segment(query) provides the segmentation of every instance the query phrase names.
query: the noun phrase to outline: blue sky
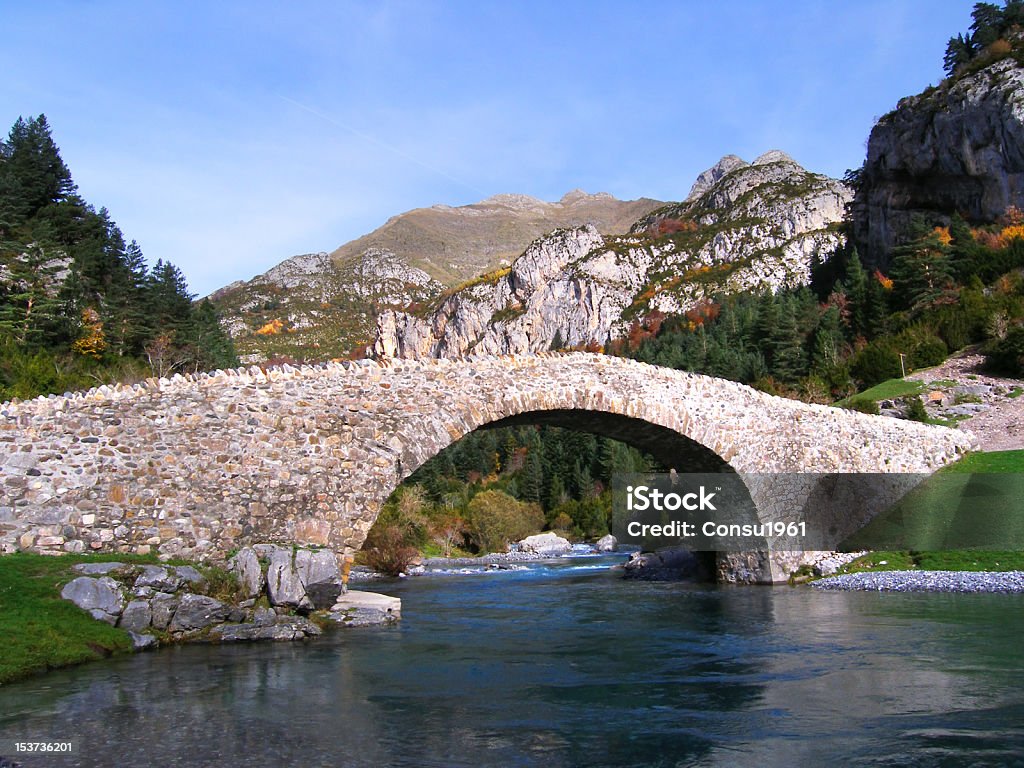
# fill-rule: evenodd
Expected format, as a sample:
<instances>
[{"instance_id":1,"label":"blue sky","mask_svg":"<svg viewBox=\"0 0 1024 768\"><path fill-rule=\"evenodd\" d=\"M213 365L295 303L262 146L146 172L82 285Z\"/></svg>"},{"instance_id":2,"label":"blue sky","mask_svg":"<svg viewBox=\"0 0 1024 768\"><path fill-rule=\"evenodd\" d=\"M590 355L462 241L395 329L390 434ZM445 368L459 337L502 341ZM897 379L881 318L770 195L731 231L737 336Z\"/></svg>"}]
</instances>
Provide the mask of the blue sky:
<instances>
[{"instance_id":1,"label":"blue sky","mask_svg":"<svg viewBox=\"0 0 1024 768\"><path fill-rule=\"evenodd\" d=\"M107 209L129 239L136 238L150 261L169 259L181 268L200 295L264 271L292 254L332 249L379 226L396 213L437 203L461 206L504 191L556 200L573 188L631 198L684 199L695 176L729 152L749 160L769 149L783 149L810 170L836 175L861 163L872 122L902 98L940 80L946 40L969 26L972 1L908 0L678 2L345 2L29 2L0 0L5 42L0 49L0 121L5 132L18 117L45 113L84 198Z\"/></svg>"}]
</instances>

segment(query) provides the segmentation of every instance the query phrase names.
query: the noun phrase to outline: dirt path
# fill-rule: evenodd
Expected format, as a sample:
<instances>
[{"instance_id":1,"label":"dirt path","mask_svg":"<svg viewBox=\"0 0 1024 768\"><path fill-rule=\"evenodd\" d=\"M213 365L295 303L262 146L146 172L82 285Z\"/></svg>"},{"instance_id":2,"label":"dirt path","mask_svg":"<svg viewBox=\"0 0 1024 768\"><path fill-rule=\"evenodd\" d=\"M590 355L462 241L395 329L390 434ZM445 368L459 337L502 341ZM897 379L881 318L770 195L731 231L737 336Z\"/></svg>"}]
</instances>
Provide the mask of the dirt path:
<instances>
[{"instance_id":1,"label":"dirt path","mask_svg":"<svg viewBox=\"0 0 1024 768\"><path fill-rule=\"evenodd\" d=\"M941 365L908 375L907 379L936 384L924 391L929 415L944 418L959 416L969 417L959 423L960 428L974 433L978 437L980 451L994 451L1024 449L1024 396L1010 397L1011 393L1024 391L1024 381L992 376L982 371L983 357L974 350L966 350L950 358ZM934 401L928 402L929 395Z\"/></svg>"}]
</instances>

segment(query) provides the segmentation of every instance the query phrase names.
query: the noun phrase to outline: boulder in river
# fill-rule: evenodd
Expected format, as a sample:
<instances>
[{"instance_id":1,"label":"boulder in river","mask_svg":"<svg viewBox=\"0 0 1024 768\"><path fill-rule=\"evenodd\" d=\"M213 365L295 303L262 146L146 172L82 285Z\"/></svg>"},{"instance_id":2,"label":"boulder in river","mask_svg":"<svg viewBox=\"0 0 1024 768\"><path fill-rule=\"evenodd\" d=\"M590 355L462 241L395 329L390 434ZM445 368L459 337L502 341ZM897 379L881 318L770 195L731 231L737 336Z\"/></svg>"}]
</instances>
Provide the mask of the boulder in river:
<instances>
[{"instance_id":1,"label":"boulder in river","mask_svg":"<svg viewBox=\"0 0 1024 768\"><path fill-rule=\"evenodd\" d=\"M556 556L569 552L572 548L571 543L566 539L551 532L526 537L518 543L520 551L532 554L546 556Z\"/></svg>"},{"instance_id":2,"label":"boulder in river","mask_svg":"<svg viewBox=\"0 0 1024 768\"><path fill-rule=\"evenodd\" d=\"M624 577L630 579L654 581L697 580L709 578L705 568L696 554L684 547L670 547L651 552L633 553L624 566Z\"/></svg>"},{"instance_id":3,"label":"boulder in river","mask_svg":"<svg viewBox=\"0 0 1024 768\"><path fill-rule=\"evenodd\" d=\"M597 552L613 552L617 550L618 544L616 537L611 534L607 534L599 539L595 544L594 547Z\"/></svg>"}]
</instances>

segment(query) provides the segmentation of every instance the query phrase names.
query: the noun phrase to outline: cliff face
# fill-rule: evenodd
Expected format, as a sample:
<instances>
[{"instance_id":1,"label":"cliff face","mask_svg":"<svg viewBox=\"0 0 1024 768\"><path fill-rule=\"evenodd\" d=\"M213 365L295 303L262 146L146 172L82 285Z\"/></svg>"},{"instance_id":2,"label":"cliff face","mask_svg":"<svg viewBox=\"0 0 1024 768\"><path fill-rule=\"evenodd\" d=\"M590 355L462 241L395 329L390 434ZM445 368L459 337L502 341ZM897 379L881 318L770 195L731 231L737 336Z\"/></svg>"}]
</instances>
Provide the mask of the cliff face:
<instances>
[{"instance_id":1,"label":"cliff face","mask_svg":"<svg viewBox=\"0 0 1024 768\"><path fill-rule=\"evenodd\" d=\"M972 223L991 223L1011 205L1024 207L1024 67L1013 57L1007 57L973 73L953 78L919 95L902 99L896 110L881 118L870 134L866 161L853 210L855 239L870 262L884 264L893 245L905 239L912 216L920 213L929 224L946 224L955 211Z\"/></svg>"},{"instance_id":2,"label":"cliff face","mask_svg":"<svg viewBox=\"0 0 1024 768\"><path fill-rule=\"evenodd\" d=\"M501 194L478 203L460 207L440 206L418 209L393 217L382 227L331 252L295 256L250 281L233 283L211 296L223 315L225 324L245 362L258 362L280 354L309 359L335 357L365 348L372 341L378 313L383 309L409 310L438 297L448 286L508 263L536 238L557 228L590 224L603 233L622 233L639 217L663 204L654 200L621 201L605 193L591 194L576 190L554 203L523 195Z\"/></svg>"},{"instance_id":3,"label":"cliff face","mask_svg":"<svg viewBox=\"0 0 1024 768\"><path fill-rule=\"evenodd\" d=\"M718 292L765 289L807 283L812 257L833 249L843 241L837 227L852 193L840 182L804 170L783 152L769 152L750 164L730 155L699 177L686 202L665 206L639 219L626 236L604 236L591 226L559 230L536 241L507 269L484 276L443 297L420 315L388 310L379 315L374 353L383 357L454 357L471 353L500 354L535 352L561 345L603 344L626 333L631 323L654 312L679 313Z\"/></svg>"}]
</instances>

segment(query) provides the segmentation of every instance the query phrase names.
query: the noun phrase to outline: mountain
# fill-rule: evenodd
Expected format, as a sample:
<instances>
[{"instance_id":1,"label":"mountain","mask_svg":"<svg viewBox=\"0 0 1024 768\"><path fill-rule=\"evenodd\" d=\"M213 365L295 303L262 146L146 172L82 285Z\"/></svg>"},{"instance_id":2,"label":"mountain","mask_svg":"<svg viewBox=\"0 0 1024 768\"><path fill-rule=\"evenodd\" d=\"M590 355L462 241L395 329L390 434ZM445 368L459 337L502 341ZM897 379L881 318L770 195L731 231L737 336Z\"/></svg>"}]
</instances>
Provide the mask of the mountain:
<instances>
[{"instance_id":1,"label":"mountain","mask_svg":"<svg viewBox=\"0 0 1024 768\"><path fill-rule=\"evenodd\" d=\"M589 194L575 189L557 202L546 202L525 195L501 194L471 205L455 207L441 205L413 210L392 218L374 232L343 245L331 253L302 254L289 259L249 281L233 283L210 296L224 317L224 324L245 361L254 362L285 354L297 358L321 358L357 353L371 343L378 313L384 309L411 310L438 297L443 291L481 273L508 264L536 238L558 228L589 224L601 233L623 233L635 221L663 204L655 200L621 201L605 193Z\"/></svg>"},{"instance_id":2,"label":"mountain","mask_svg":"<svg viewBox=\"0 0 1024 768\"><path fill-rule=\"evenodd\" d=\"M590 225L559 229L535 241L510 267L477 277L417 312L390 309L379 314L374 353L385 357L449 357L473 353L496 354L535 352L559 346L600 346L629 332L631 325L661 315L685 312L720 291L771 290L808 283L812 259L830 253L845 240L838 228L853 194L842 182L806 171L784 152L770 151L749 164L732 154L698 177L686 201L662 206L638 218L626 235L605 235Z\"/></svg>"},{"instance_id":3,"label":"mountain","mask_svg":"<svg viewBox=\"0 0 1024 768\"><path fill-rule=\"evenodd\" d=\"M895 110L880 118L870 134L866 161L859 175L853 214L853 237L868 262L886 266L892 248L916 236L911 222L917 217L929 226L948 225L957 212L971 225L992 223L1012 206L1024 209L1024 46L1018 38L992 50L1006 54L999 59L991 52L974 60L970 65L923 93L902 99Z\"/></svg>"}]
</instances>

